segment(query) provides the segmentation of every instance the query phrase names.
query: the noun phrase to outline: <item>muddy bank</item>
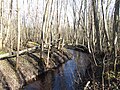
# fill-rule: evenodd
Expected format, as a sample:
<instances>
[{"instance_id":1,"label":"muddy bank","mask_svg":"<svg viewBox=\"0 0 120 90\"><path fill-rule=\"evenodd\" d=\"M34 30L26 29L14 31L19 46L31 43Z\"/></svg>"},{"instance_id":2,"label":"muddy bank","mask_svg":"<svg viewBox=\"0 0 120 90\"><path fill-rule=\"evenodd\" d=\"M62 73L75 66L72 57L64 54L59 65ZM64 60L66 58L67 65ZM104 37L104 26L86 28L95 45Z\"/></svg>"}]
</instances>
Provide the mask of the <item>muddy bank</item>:
<instances>
[{"instance_id":1,"label":"muddy bank","mask_svg":"<svg viewBox=\"0 0 120 90\"><path fill-rule=\"evenodd\" d=\"M47 51L44 51L44 59L41 59L39 58L40 56L39 50L37 50L33 52L28 52L22 55L20 55L19 60L19 66L18 70L15 69L16 59L16 57L1 59L0 62L0 89L3 88L1 89L6 89L17 90L21 88L25 85L35 80L36 80L36 76L53 68L56 68L61 64L65 62L71 58L72 58L71 52L70 54L65 48L64 48L60 50L55 49L57 48L52 48L51 52L50 53L49 68L46 68L45 62L47 58Z\"/></svg>"},{"instance_id":2,"label":"muddy bank","mask_svg":"<svg viewBox=\"0 0 120 90\"><path fill-rule=\"evenodd\" d=\"M86 53L81 52L73 50L69 50L73 55L72 59L66 62L56 69L50 70L50 71L45 73L38 78L35 82L31 83L24 87L24 90L83 90L84 87L87 81L90 80L90 76L89 76L91 71L90 70L90 59L88 54Z\"/></svg>"}]
</instances>

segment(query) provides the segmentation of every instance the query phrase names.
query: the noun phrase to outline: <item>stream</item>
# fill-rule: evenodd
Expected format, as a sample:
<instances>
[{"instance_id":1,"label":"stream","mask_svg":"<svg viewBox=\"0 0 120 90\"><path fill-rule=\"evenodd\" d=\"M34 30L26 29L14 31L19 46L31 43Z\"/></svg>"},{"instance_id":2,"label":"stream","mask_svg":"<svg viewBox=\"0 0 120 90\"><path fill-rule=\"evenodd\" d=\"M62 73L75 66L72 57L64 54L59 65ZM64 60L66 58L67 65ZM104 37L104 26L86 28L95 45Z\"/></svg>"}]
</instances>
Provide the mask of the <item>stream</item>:
<instances>
[{"instance_id":1,"label":"stream","mask_svg":"<svg viewBox=\"0 0 120 90\"><path fill-rule=\"evenodd\" d=\"M36 81L24 87L24 90L83 90L83 83L85 80L86 74L86 70L89 68L90 64L89 58L87 54L85 53L72 50L68 50L73 54L73 58L70 60L69 60L58 68L47 72L47 73L41 75L39 79L39 80Z\"/></svg>"}]
</instances>

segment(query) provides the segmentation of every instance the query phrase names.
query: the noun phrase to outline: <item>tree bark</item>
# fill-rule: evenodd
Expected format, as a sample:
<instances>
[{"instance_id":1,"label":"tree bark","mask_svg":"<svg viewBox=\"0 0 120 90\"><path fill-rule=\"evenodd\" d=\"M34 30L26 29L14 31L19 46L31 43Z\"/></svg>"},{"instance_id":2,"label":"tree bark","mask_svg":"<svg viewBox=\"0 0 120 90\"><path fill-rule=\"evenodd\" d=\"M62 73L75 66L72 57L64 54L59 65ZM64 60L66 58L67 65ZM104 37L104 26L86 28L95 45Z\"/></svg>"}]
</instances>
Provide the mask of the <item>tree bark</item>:
<instances>
[{"instance_id":1,"label":"tree bark","mask_svg":"<svg viewBox=\"0 0 120 90\"><path fill-rule=\"evenodd\" d=\"M101 0L102 11L103 19L103 27L104 33L106 38L107 48L110 47L109 38L108 33L107 30L108 32L107 27L107 20L106 20L104 11L103 4L103 0Z\"/></svg>"},{"instance_id":2,"label":"tree bark","mask_svg":"<svg viewBox=\"0 0 120 90\"><path fill-rule=\"evenodd\" d=\"M96 31L96 36L97 40L96 44L97 42L97 47L96 47L98 51L101 51L101 46L100 35L99 26L99 22L96 9L96 0L92 0L93 11L94 17L94 23Z\"/></svg>"},{"instance_id":3,"label":"tree bark","mask_svg":"<svg viewBox=\"0 0 120 90\"><path fill-rule=\"evenodd\" d=\"M2 49L3 45L3 36L2 38L3 34L2 36L3 30L3 0L1 0L1 4L0 13L1 13L0 18L0 25L1 23L0 28L1 26L0 30L1 28L0 33L0 49Z\"/></svg>"},{"instance_id":4,"label":"tree bark","mask_svg":"<svg viewBox=\"0 0 120 90\"><path fill-rule=\"evenodd\" d=\"M17 56L17 51L13 51L13 52L2 54L0 54L0 60L5 59L3 58L8 58L12 57ZM19 51L19 55L23 54L27 52L30 53L28 52L33 52L38 49L40 49L40 46L34 46L36 47L29 48Z\"/></svg>"},{"instance_id":5,"label":"tree bark","mask_svg":"<svg viewBox=\"0 0 120 90\"><path fill-rule=\"evenodd\" d=\"M117 44L118 40L118 36L119 24L119 12L120 6L119 8L120 4L120 1L118 0L115 1L115 6L114 17L113 30L113 53L114 67L114 71L116 75L116 71L117 57L117 46L118 42Z\"/></svg>"},{"instance_id":6,"label":"tree bark","mask_svg":"<svg viewBox=\"0 0 120 90\"><path fill-rule=\"evenodd\" d=\"M17 0L17 12L18 10L17 15L18 24L17 31L18 31L17 34L17 51L16 64L16 71L18 69L19 65L19 55L20 43L20 9L19 0Z\"/></svg>"},{"instance_id":7,"label":"tree bark","mask_svg":"<svg viewBox=\"0 0 120 90\"><path fill-rule=\"evenodd\" d=\"M47 0L44 12L42 25L41 36L41 41L42 41L41 45L40 58L43 58L44 45L45 40L43 39L45 39L45 35L46 23L46 17L48 16L46 16L48 12L47 13L47 9L49 1L50 0Z\"/></svg>"}]
</instances>

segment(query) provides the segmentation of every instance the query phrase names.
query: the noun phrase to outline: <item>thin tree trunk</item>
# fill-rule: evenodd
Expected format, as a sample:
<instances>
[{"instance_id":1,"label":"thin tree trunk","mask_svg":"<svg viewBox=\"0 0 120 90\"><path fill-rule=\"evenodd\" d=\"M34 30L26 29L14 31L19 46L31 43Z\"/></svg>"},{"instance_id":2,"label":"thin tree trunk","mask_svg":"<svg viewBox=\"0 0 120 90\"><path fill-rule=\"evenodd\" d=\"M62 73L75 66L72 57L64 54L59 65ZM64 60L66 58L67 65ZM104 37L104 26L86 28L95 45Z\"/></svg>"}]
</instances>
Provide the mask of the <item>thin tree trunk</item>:
<instances>
[{"instance_id":1,"label":"thin tree trunk","mask_svg":"<svg viewBox=\"0 0 120 90\"><path fill-rule=\"evenodd\" d=\"M92 0L93 11L94 17L94 23L96 31L97 44L97 50L100 51L101 51L101 47L100 36L99 25L99 21L97 16L96 7L96 0Z\"/></svg>"},{"instance_id":2,"label":"thin tree trunk","mask_svg":"<svg viewBox=\"0 0 120 90\"><path fill-rule=\"evenodd\" d=\"M53 10L52 6L53 4L53 0L51 0L50 3L49 11L50 15L49 13L48 26L48 30L47 34L48 38L47 37L48 41L48 54L47 56L46 67L50 68L49 67L49 61L50 55L51 45L52 39L51 30L52 22Z\"/></svg>"},{"instance_id":3,"label":"thin tree trunk","mask_svg":"<svg viewBox=\"0 0 120 90\"><path fill-rule=\"evenodd\" d=\"M58 0L57 1L57 6L56 4L57 12L57 16L56 14L57 18L56 17L57 21L57 27L56 28L58 36L57 37L58 40L57 45L58 50L59 48L59 41L60 43L59 38L60 38L59 29L59 22L58 9Z\"/></svg>"},{"instance_id":4,"label":"thin tree trunk","mask_svg":"<svg viewBox=\"0 0 120 90\"><path fill-rule=\"evenodd\" d=\"M41 41L42 41L41 45L40 58L43 58L44 45L45 40L44 42L45 37L45 33L46 25L46 17L48 4L49 0L47 0L44 12L42 25L41 36Z\"/></svg>"},{"instance_id":5,"label":"thin tree trunk","mask_svg":"<svg viewBox=\"0 0 120 90\"><path fill-rule=\"evenodd\" d=\"M73 24L74 34L75 44L77 45L78 44L77 35L76 22L76 2L77 1L73 0Z\"/></svg>"},{"instance_id":6,"label":"thin tree trunk","mask_svg":"<svg viewBox=\"0 0 120 90\"><path fill-rule=\"evenodd\" d=\"M1 0L1 6L0 10L1 8L0 13L1 13L0 18L0 25L1 23L0 28L1 26L0 30L1 28L0 33L0 48L1 50L3 46L2 42L3 42L2 38L3 39L2 35L3 31L3 0Z\"/></svg>"},{"instance_id":7,"label":"thin tree trunk","mask_svg":"<svg viewBox=\"0 0 120 90\"><path fill-rule=\"evenodd\" d=\"M118 42L117 44L118 38L118 32L119 26L118 28L119 24L119 11L120 1L118 0L116 0L115 3L115 8L114 17L113 30L113 52L114 56L113 54L114 66L114 71L116 75L116 71L117 57L117 46Z\"/></svg>"},{"instance_id":8,"label":"thin tree trunk","mask_svg":"<svg viewBox=\"0 0 120 90\"><path fill-rule=\"evenodd\" d=\"M18 33L17 38L18 36L17 41L17 51L16 64L16 71L18 69L19 65L19 54L20 42L20 9L19 0L17 0L17 6L18 14L17 12L18 25L18 29L17 27L18 30L17 35Z\"/></svg>"},{"instance_id":9,"label":"thin tree trunk","mask_svg":"<svg viewBox=\"0 0 120 90\"><path fill-rule=\"evenodd\" d=\"M11 0L10 3L9 9L9 13L8 18L9 16L8 23L8 32L10 32L10 47L11 50L10 51L14 50L13 49L13 38L12 40L13 34L12 35L13 32L11 28L10 29L11 24L11 20L12 12L12 4L13 0ZM10 31L10 30L11 30L12 31Z\"/></svg>"},{"instance_id":10,"label":"thin tree trunk","mask_svg":"<svg viewBox=\"0 0 120 90\"><path fill-rule=\"evenodd\" d=\"M101 0L102 11L103 19L103 29L105 34L107 46L107 48L110 46L108 34L107 30L108 32L107 27L107 23L105 17L103 6L103 0Z\"/></svg>"}]
</instances>

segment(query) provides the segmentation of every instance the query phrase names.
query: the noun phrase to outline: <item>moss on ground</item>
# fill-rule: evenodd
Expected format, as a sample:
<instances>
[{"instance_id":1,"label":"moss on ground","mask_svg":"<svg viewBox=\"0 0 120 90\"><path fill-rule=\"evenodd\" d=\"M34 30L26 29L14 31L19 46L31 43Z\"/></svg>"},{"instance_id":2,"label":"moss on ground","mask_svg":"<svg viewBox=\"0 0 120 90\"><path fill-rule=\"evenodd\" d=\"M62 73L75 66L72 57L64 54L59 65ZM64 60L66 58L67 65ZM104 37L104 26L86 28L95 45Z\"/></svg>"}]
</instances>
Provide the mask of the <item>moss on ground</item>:
<instances>
[{"instance_id":1,"label":"moss on ground","mask_svg":"<svg viewBox=\"0 0 120 90\"><path fill-rule=\"evenodd\" d=\"M0 53L1 54L5 54L5 52L1 50Z\"/></svg>"}]
</instances>

